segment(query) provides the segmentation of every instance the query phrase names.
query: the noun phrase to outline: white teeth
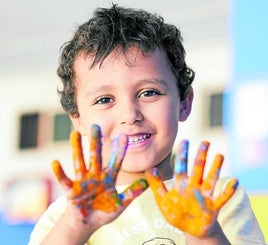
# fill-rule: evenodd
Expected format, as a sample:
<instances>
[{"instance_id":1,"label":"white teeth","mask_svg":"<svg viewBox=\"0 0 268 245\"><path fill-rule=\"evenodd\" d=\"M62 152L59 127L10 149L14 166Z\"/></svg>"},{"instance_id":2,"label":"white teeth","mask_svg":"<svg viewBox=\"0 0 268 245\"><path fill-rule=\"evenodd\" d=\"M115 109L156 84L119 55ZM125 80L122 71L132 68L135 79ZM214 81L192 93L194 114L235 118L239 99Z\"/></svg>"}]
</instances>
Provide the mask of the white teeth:
<instances>
[{"instance_id":1,"label":"white teeth","mask_svg":"<svg viewBox=\"0 0 268 245\"><path fill-rule=\"evenodd\" d=\"M128 144L133 144L145 141L145 139L150 137L150 134L141 134L143 135L135 136L129 136L128 140Z\"/></svg>"}]
</instances>

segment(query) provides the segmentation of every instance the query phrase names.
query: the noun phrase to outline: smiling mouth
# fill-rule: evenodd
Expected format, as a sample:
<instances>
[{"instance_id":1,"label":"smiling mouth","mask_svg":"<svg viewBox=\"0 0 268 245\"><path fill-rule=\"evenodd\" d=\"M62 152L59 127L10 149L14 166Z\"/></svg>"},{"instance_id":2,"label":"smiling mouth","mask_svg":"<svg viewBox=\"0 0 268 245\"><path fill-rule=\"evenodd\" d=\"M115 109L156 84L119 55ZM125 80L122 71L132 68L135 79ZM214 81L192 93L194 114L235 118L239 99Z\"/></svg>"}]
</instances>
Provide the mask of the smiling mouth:
<instances>
[{"instance_id":1,"label":"smiling mouth","mask_svg":"<svg viewBox=\"0 0 268 245\"><path fill-rule=\"evenodd\" d=\"M134 136L129 136L128 139L128 145L131 145L136 144L142 142L143 142L147 139L150 138L151 134L142 134Z\"/></svg>"}]
</instances>

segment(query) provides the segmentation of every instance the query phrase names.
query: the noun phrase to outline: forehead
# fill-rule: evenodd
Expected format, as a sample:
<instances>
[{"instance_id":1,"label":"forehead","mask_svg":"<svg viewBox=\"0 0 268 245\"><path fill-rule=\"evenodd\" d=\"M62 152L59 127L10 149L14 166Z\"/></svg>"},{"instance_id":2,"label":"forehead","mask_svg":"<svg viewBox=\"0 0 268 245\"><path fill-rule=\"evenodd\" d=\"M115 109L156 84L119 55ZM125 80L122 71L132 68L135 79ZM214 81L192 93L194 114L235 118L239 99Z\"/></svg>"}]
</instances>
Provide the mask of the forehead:
<instances>
[{"instance_id":1,"label":"forehead","mask_svg":"<svg viewBox=\"0 0 268 245\"><path fill-rule=\"evenodd\" d=\"M104 55L102 57L98 57L93 53L89 53L83 50L78 53L75 59L74 64L74 71L76 70L79 65L78 63L80 63L81 59L87 62L88 66L89 69L97 66L100 68L111 61L115 62L120 61L120 62L124 61L125 64L129 66L133 66L138 65L140 61L154 56L155 56L156 53L157 58L163 60L161 61L165 61L165 65L169 64L166 53L160 49L158 48L150 52L144 52L136 46L134 45L125 50L121 47L120 46L115 48L111 53L107 55L108 56Z\"/></svg>"},{"instance_id":2,"label":"forehead","mask_svg":"<svg viewBox=\"0 0 268 245\"><path fill-rule=\"evenodd\" d=\"M76 86L80 91L86 89L95 91L97 87L108 88L119 86L119 87L123 84L129 88L132 86L135 87L144 85L154 81L154 85L158 84L167 88L177 94L177 84L175 76L167 61L165 53L159 49L157 49L153 52L149 53L144 53L136 47L132 47L124 52L120 49L115 50L110 54L101 62L94 64L94 57L93 55L82 52L76 57L74 68L75 77L74 78Z\"/></svg>"},{"instance_id":3,"label":"forehead","mask_svg":"<svg viewBox=\"0 0 268 245\"><path fill-rule=\"evenodd\" d=\"M75 59L74 68L74 82L78 87L82 84L88 84L94 82L94 84L107 82L111 83L115 81L130 81L155 80L162 81L160 80L171 81L176 87L176 80L175 75L168 63L165 53L159 49L149 53L145 53L136 47L135 46L124 51L121 49L116 49L109 54L104 60L94 63L95 58L92 54L88 54L85 52L80 52Z\"/></svg>"}]
</instances>

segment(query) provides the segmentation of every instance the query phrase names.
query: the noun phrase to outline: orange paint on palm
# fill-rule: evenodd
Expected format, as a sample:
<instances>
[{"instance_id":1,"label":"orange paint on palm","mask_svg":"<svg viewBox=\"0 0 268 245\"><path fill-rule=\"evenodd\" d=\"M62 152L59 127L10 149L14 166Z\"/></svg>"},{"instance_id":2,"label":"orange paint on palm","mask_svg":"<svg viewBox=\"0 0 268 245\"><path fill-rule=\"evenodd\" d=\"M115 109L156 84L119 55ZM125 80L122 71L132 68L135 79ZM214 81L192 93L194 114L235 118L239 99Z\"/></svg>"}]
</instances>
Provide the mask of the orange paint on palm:
<instances>
[{"instance_id":1,"label":"orange paint on palm","mask_svg":"<svg viewBox=\"0 0 268 245\"><path fill-rule=\"evenodd\" d=\"M171 225L189 233L196 236L202 236L207 233L207 228L214 218L213 211L213 202L210 200L206 200L201 206L194 192L191 187L187 187L183 193L179 192L175 189L171 189L170 191L160 195L159 196L159 192L163 193L163 189L162 191L161 188L155 190L158 194L155 195L156 201L164 217ZM148 176L148 181L150 184L150 186L159 186L159 180L153 177L152 178Z\"/></svg>"},{"instance_id":2,"label":"orange paint on palm","mask_svg":"<svg viewBox=\"0 0 268 245\"><path fill-rule=\"evenodd\" d=\"M94 198L92 208L94 210L101 210L107 212L112 212L116 210L117 208L123 204L127 204L133 199L140 195L148 186L148 184L145 180L141 179L137 180L122 193L121 194L117 194L115 190L112 190L108 192L103 189L99 188L98 195Z\"/></svg>"},{"instance_id":3,"label":"orange paint on palm","mask_svg":"<svg viewBox=\"0 0 268 245\"><path fill-rule=\"evenodd\" d=\"M72 148L75 174L75 181L68 178L62 168L61 164L57 161L53 161L52 166L55 175L65 190L69 201L72 207L78 209L82 215L84 223L86 221L90 213L96 210L100 210L106 212L115 212L120 206L129 204L133 199L144 191L148 186L147 182L143 179L138 180L134 183L122 193L118 194L115 188L115 181L123 159L127 145L127 136L119 136L115 142L108 168L101 170L102 163L101 158L101 134L100 127L94 124L92 128L90 144L90 163L88 169L85 164L82 147L81 139L81 135L75 131L70 134L70 140Z\"/></svg>"},{"instance_id":4,"label":"orange paint on palm","mask_svg":"<svg viewBox=\"0 0 268 245\"><path fill-rule=\"evenodd\" d=\"M114 212L121 204L121 202L119 198L116 194L105 192L101 192L100 194L95 197L93 201L92 208L94 210L99 210L107 212Z\"/></svg>"},{"instance_id":5,"label":"orange paint on palm","mask_svg":"<svg viewBox=\"0 0 268 245\"><path fill-rule=\"evenodd\" d=\"M225 189L217 198L213 199L213 191L218 178L223 159L222 155L217 155L207 178L203 182L203 174L209 143L207 142L202 142L196 157L192 176L185 176L185 171L179 171L175 172L175 183L173 188L169 192L165 187L162 180L157 174L156 169L146 173L147 180L153 191L158 206L167 222L185 232L198 237L205 237L210 231L210 229L216 221L219 210L230 198L234 193L237 186L237 180L231 180ZM180 170L181 168L179 165L173 168ZM188 147L182 147L179 149L184 149L188 151ZM188 155L183 152L179 152L179 154ZM181 157L184 163L188 161ZM179 160L176 164L182 164Z\"/></svg>"},{"instance_id":6,"label":"orange paint on palm","mask_svg":"<svg viewBox=\"0 0 268 245\"><path fill-rule=\"evenodd\" d=\"M101 149L101 131L99 126L93 125L92 127L90 143L90 152L89 167L87 168L85 164L82 147L81 136L78 132L75 131L70 134L70 139L73 155L73 160L75 176L75 180L71 180L65 173L61 165L58 161L52 161L52 167L53 171L58 180L63 187L68 199L69 208L77 210L81 213L82 217L81 221L87 223L90 214L95 211L98 210L106 212L116 212L122 206L128 205L133 199L139 195L149 186L145 179L140 179L135 182L121 194L117 193L115 186L116 178L122 162L127 146L127 137L123 135L119 136L115 142L114 147L108 167L102 170Z\"/></svg>"}]
</instances>

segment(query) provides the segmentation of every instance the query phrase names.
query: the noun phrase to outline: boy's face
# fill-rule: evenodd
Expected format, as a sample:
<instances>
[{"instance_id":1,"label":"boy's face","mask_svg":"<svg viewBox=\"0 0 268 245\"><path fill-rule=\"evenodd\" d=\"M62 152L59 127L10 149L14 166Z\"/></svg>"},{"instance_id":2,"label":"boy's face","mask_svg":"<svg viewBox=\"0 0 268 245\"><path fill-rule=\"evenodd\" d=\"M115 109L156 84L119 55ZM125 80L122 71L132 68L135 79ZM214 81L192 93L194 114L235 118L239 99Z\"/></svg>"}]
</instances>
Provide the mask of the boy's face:
<instances>
[{"instance_id":1,"label":"boy's face","mask_svg":"<svg viewBox=\"0 0 268 245\"><path fill-rule=\"evenodd\" d=\"M191 108L192 96L188 96L184 102L180 103L179 93L176 84L176 79L167 62L164 53L158 50L148 56L143 56L141 52L136 48L132 47L125 56L116 51L112 53L106 58L101 66L98 64L91 68L93 57L82 54L78 55L74 63L77 106L80 116L77 118L71 118L75 127L81 134L90 137L90 129L92 124L98 124L101 128L103 137L102 140L102 154L103 164L107 165L111 152L113 139L120 133L128 135L129 139L128 149L121 168L121 172L131 172L140 173L159 164L170 154L177 132L179 121L185 121L190 112Z\"/></svg>"}]
</instances>

